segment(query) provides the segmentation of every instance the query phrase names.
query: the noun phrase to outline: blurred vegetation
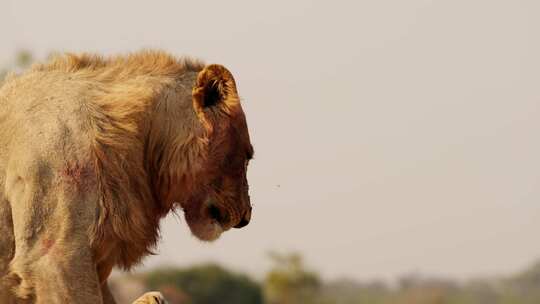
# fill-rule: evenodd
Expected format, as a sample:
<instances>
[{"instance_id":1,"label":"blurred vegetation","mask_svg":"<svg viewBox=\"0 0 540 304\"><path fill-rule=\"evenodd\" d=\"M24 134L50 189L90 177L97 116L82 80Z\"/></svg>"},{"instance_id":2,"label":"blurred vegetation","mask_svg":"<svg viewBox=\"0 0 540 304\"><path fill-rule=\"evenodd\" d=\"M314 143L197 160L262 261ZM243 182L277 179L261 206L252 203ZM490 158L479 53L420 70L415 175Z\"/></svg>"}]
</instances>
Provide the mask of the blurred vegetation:
<instances>
[{"instance_id":1,"label":"blurred vegetation","mask_svg":"<svg viewBox=\"0 0 540 304\"><path fill-rule=\"evenodd\" d=\"M319 277L315 272L306 271L301 255L297 254L284 255L276 253L271 253L269 257L273 260L274 267L266 276L264 283L265 295L268 304L274 304L311 303L320 303L321 296L320 292L322 283Z\"/></svg>"},{"instance_id":2,"label":"blurred vegetation","mask_svg":"<svg viewBox=\"0 0 540 304\"><path fill-rule=\"evenodd\" d=\"M31 65L34 60L34 58L31 52L26 50L19 50L11 61L12 63L0 68L0 85L1 85L6 75L10 72L18 72L27 68Z\"/></svg>"},{"instance_id":3,"label":"blurred vegetation","mask_svg":"<svg viewBox=\"0 0 540 304\"><path fill-rule=\"evenodd\" d=\"M148 290L158 290L164 293L171 304L249 303L286 304L536 304L540 303L540 262L521 273L508 277L477 279L464 282L422 276L417 274L406 275L399 279L397 284L389 284L379 281L362 282L350 279L343 279L331 281L323 281L315 271L307 269L300 254L279 254L273 253L269 256L274 265L259 283L248 276L234 272L214 264L204 265L182 269L171 268L156 270L141 274L137 278L141 284L141 289L133 292L133 298ZM113 281L113 292L118 295L124 285L121 277ZM130 301L119 299L121 303Z\"/></svg>"},{"instance_id":4,"label":"blurred vegetation","mask_svg":"<svg viewBox=\"0 0 540 304\"><path fill-rule=\"evenodd\" d=\"M148 287L153 290L162 290L164 294L171 295L170 299L180 296L182 303L197 304L211 304L215 303L228 304L256 304L263 303L263 299L262 290L258 283L252 280L246 275L233 273L217 265L210 264L208 265L198 266L185 269L161 269L150 272L145 275L145 282Z\"/></svg>"}]
</instances>

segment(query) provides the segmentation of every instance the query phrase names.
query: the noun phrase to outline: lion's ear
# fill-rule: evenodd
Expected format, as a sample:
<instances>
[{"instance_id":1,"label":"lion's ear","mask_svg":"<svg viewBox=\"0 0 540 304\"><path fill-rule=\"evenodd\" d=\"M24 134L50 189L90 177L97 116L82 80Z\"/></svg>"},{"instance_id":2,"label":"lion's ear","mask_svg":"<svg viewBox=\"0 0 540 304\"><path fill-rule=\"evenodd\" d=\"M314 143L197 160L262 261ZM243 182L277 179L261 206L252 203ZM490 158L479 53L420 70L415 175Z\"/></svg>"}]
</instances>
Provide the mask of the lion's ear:
<instances>
[{"instance_id":1,"label":"lion's ear","mask_svg":"<svg viewBox=\"0 0 540 304\"><path fill-rule=\"evenodd\" d=\"M218 107L227 113L228 113L239 104L239 100L234 79L232 75L224 66L213 64L205 67L198 75L193 91L194 106L199 110L204 110L209 108Z\"/></svg>"}]
</instances>

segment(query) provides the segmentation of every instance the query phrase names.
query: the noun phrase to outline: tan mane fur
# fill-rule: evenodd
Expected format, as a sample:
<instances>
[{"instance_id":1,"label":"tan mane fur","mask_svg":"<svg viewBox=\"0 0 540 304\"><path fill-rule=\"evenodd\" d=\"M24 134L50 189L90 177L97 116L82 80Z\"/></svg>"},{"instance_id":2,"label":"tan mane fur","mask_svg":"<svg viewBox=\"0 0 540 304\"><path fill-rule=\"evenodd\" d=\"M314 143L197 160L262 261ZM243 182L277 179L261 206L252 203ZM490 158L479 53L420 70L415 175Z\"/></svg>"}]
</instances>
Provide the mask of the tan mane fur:
<instances>
[{"instance_id":1,"label":"tan mane fur","mask_svg":"<svg viewBox=\"0 0 540 304\"><path fill-rule=\"evenodd\" d=\"M95 223L90 232L91 242L98 262L114 255L117 264L128 269L151 251L158 238L159 219L172 209L172 202L166 201L160 192L162 187L176 179L185 179L193 181L198 160L204 158L206 132L203 128L195 126L196 114L186 117L191 133L187 138L176 138L165 118L159 115L168 109L172 96L186 73L199 73L205 66L200 62L188 59L177 59L162 52L146 51L122 57L104 58L90 54L58 56L45 64L34 65L33 71L56 71L67 72L79 79L88 80L95 89L93 101L86 103L86 109L89 119L88 126L92 135L92 148L91 165L97 177L97 191L101 195ZM114 249L105 252L104 248L110 248L111 242L115 243ZM194 112L191 105L184 110Z\"/></svg>"}]
</instances>

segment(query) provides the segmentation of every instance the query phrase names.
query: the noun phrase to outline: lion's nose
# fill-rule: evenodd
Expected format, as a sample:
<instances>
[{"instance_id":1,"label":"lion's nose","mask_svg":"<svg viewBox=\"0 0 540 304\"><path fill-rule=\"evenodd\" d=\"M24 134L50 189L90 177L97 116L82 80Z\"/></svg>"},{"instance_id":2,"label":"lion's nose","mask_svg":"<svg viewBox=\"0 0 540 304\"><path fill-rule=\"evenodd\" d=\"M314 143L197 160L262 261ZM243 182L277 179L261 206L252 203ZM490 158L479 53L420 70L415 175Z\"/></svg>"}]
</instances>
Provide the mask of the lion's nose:
<instances>
[{"instance_id":1,"label":"lion's nose","mask_svg":"<svg viewBox=\"0 0 540 304\"><path fill-rule=\"evenodd\" d=\"M241 220L234 228L242 228L248 225L250 221L251 217L251 206L244 214L244 215Z\"/></svg>"}]
</instances>

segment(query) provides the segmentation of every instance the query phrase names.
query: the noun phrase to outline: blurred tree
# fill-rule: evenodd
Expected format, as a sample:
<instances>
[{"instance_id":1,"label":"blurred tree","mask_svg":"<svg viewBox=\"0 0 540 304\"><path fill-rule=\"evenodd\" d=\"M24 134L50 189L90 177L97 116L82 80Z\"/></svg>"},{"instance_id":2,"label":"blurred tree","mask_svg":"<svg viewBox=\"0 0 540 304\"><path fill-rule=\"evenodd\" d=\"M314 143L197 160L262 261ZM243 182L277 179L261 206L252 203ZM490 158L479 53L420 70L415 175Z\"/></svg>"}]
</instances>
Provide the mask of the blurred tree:
<instances>
[{"instance_id":1,"label":"blurred tree","mask_svg":"<svg viewBox=\"0 0 540 304\"><path fill-rule=\"evenodd\" d=\"M302 258L299 254L292 254L284 255L276 253L270 253L270 257L273 261L274 267L267 275L265 279L265 293L268 304L323 303L320 291L322 284L318 275L305 269Z\"/></svg>"},{"instance_id":2,"label":"blurred tree","mask_svg":"<svg viewBox=\"0 0 540 304\"><path fill-rule=\"evenodd\" d=\"M25 68L29 67L33 61L33 56L31 52L27 50L21 50L17 53L16 58L16 62L15 60L16 67L24 69Z\"/></svg>"},{"instance_id":3,"label":"blurred tree","mask_svg":"<svg viewBox=\"0 0 540 304\"><path fill-rule=\"evenodd\" d=\"M175 293L174 297L182 300L175 303L205 304L259 304L263 303L263 296L261 288L258 284L247 277L247 276L231 272L217 265L210 264L210 265L197 266L182 270L166 269L155 270L145 275L146 284L150 289L161 290L167 295ZM170 303L174 303L172 297Z\"/></svg>"},{"instance_id":4,"label":"blurred tree","mask_svg":"<svg viewBox=\"0 0 540 304\"><path fill-rule=\"evenodd\" d=\"M7 74L11 71L20 71L27 68L31 65L34 60L34 58L31 52L27 50L21 50L16 53L15 58L14 58L12 63L7 66L0 68L0 85L2 84L3 80Z\"/></svg>"}]
</instances>

